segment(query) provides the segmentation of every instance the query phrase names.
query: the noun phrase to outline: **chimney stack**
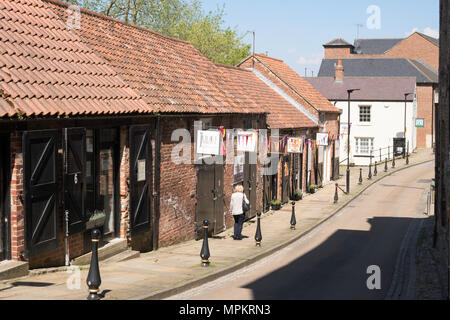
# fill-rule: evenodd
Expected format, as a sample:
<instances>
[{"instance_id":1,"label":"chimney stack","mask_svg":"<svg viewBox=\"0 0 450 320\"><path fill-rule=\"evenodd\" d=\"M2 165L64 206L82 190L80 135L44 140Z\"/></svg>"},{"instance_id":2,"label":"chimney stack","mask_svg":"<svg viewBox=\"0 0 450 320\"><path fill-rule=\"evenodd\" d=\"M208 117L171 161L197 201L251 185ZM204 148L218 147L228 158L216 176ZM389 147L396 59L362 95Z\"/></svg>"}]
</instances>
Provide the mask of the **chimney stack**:
<instances>
[{"instance_id":1,"label":"chimney stack","mask_svg":"<svg viewBox=\"0 0 450 320\"><path fill-rule=\"evenodd\" d=\"M342 64L342 60L339 59L337 65L335 65L335 82L343 82L344 76L344 68Z\"/></svg>"}]
</instances>

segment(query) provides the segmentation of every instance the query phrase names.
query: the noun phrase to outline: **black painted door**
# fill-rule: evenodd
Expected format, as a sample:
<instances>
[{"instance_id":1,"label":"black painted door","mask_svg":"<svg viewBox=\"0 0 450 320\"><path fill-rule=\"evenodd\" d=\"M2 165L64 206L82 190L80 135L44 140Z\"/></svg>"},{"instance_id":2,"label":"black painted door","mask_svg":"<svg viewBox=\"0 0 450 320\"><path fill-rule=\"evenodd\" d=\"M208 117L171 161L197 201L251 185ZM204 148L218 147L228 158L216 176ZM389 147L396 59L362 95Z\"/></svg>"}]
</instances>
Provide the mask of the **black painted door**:
<instances>
[{"instance_id":1,"label":"black painted door","mask_svg":"<svg viewBox=\"0 0 450 320\"><path fill-rule=\"evenodd\" d=\"M271 179L272 175L269 174L268 169L269 167L270 169L270 162L266 163L268 164L264 164L263 179L263 212L266 212L270 210L271 193Z\"/></svg>"},{"instance_id":2,"label":"black painted door","mask_svg":"<svg viewBox=\"0 0 450 320\"><path fill-rule=\"evenodd\" d=\"M225 230L224 211L224 194L223 190L224 178L224 166L219 164L214 164L214 191L213 195L214 209L214 222L212 226L213 228L213 234L217 234Z\"/></svg>"},{"instance_id":3,"label":"black painted door","mask_svg":"<svg viewBox=\"0 0 450 320\"><path fill-rule=\"evenodd\" d=\"M0 135L0 260L8 259L10 254L9 235L9 202L8 204L9 196L9 180L10 162L9 139L9 135Z\"/></svg>"},{"instance_id":4,"label":"black painted door","mask_svg":"<svg viewBox=\"0 0 450 320\"><path fill-rule=\"evenodd\" d=\"M282 157L282 197L281 201L283 204L288 202L289 200L290 178L290 170L289 166L290 160L290 155L286 155Z\"/></svg>"},{"instance_id":5,"label":"black painted door","mask_svg":"<svg viewBox=\"0 0 450 320\"><path fill-rule=\"evenodd\" d=\"M69 234L75 234L85 230L86 215L85 212L86 185L86 128L66 128L63 130L64 152L64 171L63 180L64 202L64 212L68 211L69 222L68 226Z\"/></svg>"},{"instance_id":6,"label":"black painted door","mask_svg":"<svg viewBox=\"0 0 450 320\"><path fill-rule=\"evenodd\" d=\"M250 219L256 216L256 192L257 188L256 183L256 169L257 171L256 162L256 153L246 153L245 155L244 174L244 178L243 183L244 191L250 203L250 210L246 214L246 219Z\"/></svg>"},{"instance_id":7,"label":"black painted door","mask_svg":"<svg viewBox=\"0 0 450 320\"><path fill-rule=\"evenodd\" d=\"M58 234L57 230L58 222L58 195L59 191L58 178L58 165L57 156L58 130L46 130L44 131L30 131L24 132L23 137L24 177L24 200L25 222L25 236L26 256L31 257L56 249L58 245Z\"/></svg>"},{"instance_id":8,"label":"black painted door","mask_svg":"<svg viewBox=\"0 0 450 320\"><path fill-rule=\"evenodd\" d=\"M151 133L150 126L146 125L137 125L130 127L130 208L130 228L132 236L140 233L149 231L151 226L151 183L152 179L151 174L152 165L151 150Z\"/></svg>"},{"instance_id":9,"label":"black painted door","mask_svg":"<svg viewBox=\"0 0 450 320\"><path fill-rule=\"evenodd\" d=\"M216 234L221 232L225 229L224 218L224 214L223 210L224 206L223 183L224 173L224 166L221 164L205 164L207 163L199 165L198 170L197 192L196 215L195 221L196 227L196 238L199 239L202 237L203 227L203 222L206 218L210 222L209 229L209 234Z\"/></svg>"},{"instance_id":10,"label":"black painted door","mask_svg":"<svg viewBox=\"0 0 450 320\"><path fill-rule=\"evenodd\" d=\"M299 162L300 154L296 153L293 153L291 159L292 157L291 174L291 198L295 192L299 187L299 172L300 174L299 166Z\"/></svg>"}]
</instances>

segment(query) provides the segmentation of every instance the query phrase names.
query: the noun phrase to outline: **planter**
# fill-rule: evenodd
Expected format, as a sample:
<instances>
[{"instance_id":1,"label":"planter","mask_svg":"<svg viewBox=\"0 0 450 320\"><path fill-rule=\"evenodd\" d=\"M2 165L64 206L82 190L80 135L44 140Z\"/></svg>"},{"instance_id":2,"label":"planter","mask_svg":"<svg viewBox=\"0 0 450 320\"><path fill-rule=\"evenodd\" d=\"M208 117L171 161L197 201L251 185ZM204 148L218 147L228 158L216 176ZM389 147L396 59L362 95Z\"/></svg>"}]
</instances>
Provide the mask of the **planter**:
<instances>
[{"instance_id":1,"label":"planter","mask_svg":"<svg viewBox=\"0 0 450 320\"><path fill-rule=\"evenodd\" d=\"M303 195L298 193L294 193L291 198L291 200L295 201L299 201L302 200Z\"/></svg>"},{"instance_id":2,"label":"planter","mask_svg":"<svg viewBox=\"0 0 450 320\"><path fill-rule=\"evenodd\" d=\"M281 204L271 204L271 206L272 210L277 211L281 209Z\"/></svg>"},{"instance_id":3,"label":"planter","mask_svg":"<svg viewBox=\"0 0 450 320\"><path fill-rule=\"evenodd\" d=\"M97 214L97 215L92 216L86 223L86 230L89 230L102 227L104 224L106 217L104 214L102 215Z\"/></svg>"}]
</instances>

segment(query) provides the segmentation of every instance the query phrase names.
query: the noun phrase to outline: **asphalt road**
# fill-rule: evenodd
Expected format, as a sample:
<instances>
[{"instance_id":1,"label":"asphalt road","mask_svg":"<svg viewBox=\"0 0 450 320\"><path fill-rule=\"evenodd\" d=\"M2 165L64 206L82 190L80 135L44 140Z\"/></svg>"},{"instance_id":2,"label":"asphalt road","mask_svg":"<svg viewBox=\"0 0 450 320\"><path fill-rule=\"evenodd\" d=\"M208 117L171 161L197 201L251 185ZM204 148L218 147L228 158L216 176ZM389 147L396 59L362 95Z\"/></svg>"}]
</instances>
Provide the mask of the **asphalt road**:
<instances>
[{"instance_id":1,"label":"asphalt road","mask_svg":"<svg viewBox=\"0 0 450 320\"><path fill-rule=\"evenodd\" d=\"M393 291L391 285L400 283L401 274L405 274L411 263L405 264L401 258L407 247L414 245L416 238L411 230L418 230L417 226L423 218L424 201L423 196L434 175L434 164L430 162L397 172L373 185L335 216L308 235L277 253L247 268L240 270L215 281L170 298L185 300L256 300L340 299L385 299L388 293ZM380 289L368 290L367 281L374 273L368 274L367 268L374 265L380 268Z\"/></svg>"}]
</instances>

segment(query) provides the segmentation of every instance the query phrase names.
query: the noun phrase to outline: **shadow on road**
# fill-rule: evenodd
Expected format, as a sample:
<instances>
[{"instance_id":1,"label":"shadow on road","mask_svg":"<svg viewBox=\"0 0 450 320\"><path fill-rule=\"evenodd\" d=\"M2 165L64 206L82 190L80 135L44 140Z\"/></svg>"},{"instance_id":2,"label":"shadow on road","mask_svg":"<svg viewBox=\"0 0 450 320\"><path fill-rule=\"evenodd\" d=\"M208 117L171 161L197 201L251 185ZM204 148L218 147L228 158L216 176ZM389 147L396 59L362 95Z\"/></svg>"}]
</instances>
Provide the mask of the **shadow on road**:
<instances>
[{"instance_id":1,"label":"shadow on road","mask_svg":"<svg viewBox=\"0 0 450 320\"><path fill-rule=\"evenodd\" d=\"M325 241L312 250L285 266L245 286L253 291L253 298L257 300L276 300L331 299L335 300L348 299L356 300L375 299L384 299L392 281L394 271L403 238L412 222L417 222L421 219L405 218L375 217L367 220L371 226L369 231L351 230L338 230ZM381 290L368 290L367 285L367 279L372 275L367 273L367 268L372 265L378 265L381 270Z\"/></svg>"}]
</instances>

